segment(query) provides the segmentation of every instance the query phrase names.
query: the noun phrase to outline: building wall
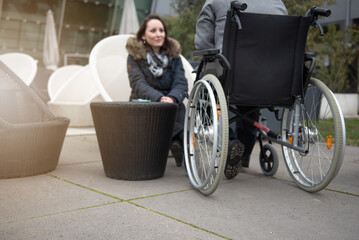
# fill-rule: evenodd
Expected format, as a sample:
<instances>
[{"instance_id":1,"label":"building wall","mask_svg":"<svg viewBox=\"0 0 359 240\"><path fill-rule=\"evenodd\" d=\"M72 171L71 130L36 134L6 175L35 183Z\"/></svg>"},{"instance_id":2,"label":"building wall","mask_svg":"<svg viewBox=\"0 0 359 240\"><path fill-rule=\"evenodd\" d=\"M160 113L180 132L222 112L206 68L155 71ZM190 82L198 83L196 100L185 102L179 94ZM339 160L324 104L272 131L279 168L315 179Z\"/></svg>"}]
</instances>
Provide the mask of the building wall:
<instances>
[{"instance_id":1,"label":"building wall","mask_svg":"<svg viewBox=\"0 0 359 240\"><path fill-rule=\"evenodd\" d=\"M61 55L69 53L89 54L94 45L103 38L118 33L124 5L124 0L20 0L0 0L0 53L13 52L24 52L31 55L37 59L41 60L42 56L44 34L46 14L49 9L53 10L56 26L57 35L59 42ZM139 22L151 12L152 0L134 0L136 6ZM76 59L82 63L88 59Z\"/></svg>"},{"instance_id":2,"label":"building wall","mask_svg":"<svg viewBox=\"0 0 359 240\"><path fill-rule=\"evenodd\" d=\"M333 5L327 7L332 10L332 13L330 17L326 18L322 18L321 21L322 23L327 24L334 23L339 24L343 27L346 27L346 23L347 19L349 20L349 24L352 24L354 20L359 18L359 0L336 0L336 3Z\"/></svg>"},{"instance_id":3,"label":"building wall","mask_svg":"<svg viewBox=\"0 0 359 240\"><path fill-rule=\"evenodd\" d=\"M173 0L153 0L152 5L151 12L152 14L156 14L161 16L166 15L175 16L175 12L173 10L171 6L171 2L172 4Z\"/></svg>"}]
</instances>

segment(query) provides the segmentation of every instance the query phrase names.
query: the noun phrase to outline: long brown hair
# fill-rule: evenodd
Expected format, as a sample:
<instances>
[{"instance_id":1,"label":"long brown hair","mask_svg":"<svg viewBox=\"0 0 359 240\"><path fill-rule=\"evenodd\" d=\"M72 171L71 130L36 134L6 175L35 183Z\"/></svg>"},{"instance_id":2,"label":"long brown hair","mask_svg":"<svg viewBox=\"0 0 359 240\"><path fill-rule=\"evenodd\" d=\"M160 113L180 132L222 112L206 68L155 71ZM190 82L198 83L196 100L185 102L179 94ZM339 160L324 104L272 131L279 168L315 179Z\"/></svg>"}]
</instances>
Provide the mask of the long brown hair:
<instances>
[{"instance_id":1,"label":"long brown hair","mask_svg":"<svg viewBox=\"0 0 359 240\"><path fill-rule=\"evenodd\" d=\"M147 23L151 20L155 19L160 21L162 24L164 28L165 34L164 43L162 47L160 48L160 52L163 54L167 54L171 51L174 46L171 45L173 44L169 41L168 36L167 28L165 22L157 15L149 15L143 20L139 29L136 35L137 40L139 41L143 41L142 38L142 37L145 33L147 27ZM145 44L146 50L149 51L151 50L151 46L150 46L147 44Z\"/></svg>"}]
</instances>

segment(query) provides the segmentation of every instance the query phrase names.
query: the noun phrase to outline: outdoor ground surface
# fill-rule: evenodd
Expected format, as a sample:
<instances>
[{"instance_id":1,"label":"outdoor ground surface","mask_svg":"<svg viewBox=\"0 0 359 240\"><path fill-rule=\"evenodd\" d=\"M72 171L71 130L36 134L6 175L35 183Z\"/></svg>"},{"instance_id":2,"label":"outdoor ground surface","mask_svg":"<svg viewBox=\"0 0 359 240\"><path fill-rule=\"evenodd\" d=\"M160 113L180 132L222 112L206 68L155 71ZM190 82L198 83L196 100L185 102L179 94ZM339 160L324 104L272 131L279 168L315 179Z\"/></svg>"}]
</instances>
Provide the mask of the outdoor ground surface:
<instances>
[{"instance_id":1,"label":"outdoor ground surface","mask_svg":"<svg viewBox=\"0 0 359 240\"><path fill-rule=\"evenodd\" d=\"M82 135L81 130L66 137L57 169L49 173L25 178L0 180L0 239L8 240L15 239L169 239L326 239L359 239L359 147L347 147L342 167L334 181L324 190L318 193L307 193L296 186L291 180L282 159L276 177L263 177L258 162L259 148L257 144L252 155L250 167L242 171L237 177L230 181L223 180L216 192L207 197L193 189L183 167L178 169L173 158L169 158L165 174L162 178L148 181L124 181L112 179L105 176L96 137L93 130L87 135ZM281 159L279 146L275 145Z\"/></svg>"}]
</instances>

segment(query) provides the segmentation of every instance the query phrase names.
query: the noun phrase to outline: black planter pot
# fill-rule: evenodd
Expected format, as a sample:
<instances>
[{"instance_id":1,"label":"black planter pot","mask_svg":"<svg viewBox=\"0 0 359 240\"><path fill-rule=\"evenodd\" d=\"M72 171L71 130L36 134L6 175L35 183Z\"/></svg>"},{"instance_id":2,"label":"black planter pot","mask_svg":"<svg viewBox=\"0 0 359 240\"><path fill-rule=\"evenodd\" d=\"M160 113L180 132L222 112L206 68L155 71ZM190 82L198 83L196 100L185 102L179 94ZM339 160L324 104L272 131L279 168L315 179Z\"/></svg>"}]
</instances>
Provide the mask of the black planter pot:
<instances>
[{"instance_id":1,"label":"black planter pot","mask_svg":"<svg viewBox=\"0 0 359 240\"><path fill-rule=\"evenodd\" d=\"M128 180L148 180L162 177L165 171L172 134L178 106L176 104L158 103L116 102L95 102L90 105L105 173L109 178Z\"/></svg>"}]
</instances>

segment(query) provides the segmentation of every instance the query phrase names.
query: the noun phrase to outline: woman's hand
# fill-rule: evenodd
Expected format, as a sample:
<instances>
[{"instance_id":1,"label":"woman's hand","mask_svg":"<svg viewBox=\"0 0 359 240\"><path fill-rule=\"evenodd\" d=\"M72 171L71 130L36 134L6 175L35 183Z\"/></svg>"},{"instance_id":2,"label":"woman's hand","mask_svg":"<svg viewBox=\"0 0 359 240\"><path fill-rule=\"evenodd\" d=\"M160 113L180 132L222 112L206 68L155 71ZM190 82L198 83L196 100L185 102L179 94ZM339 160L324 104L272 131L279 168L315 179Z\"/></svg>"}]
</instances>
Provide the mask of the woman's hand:
<instances>
[{"instance_id":1,"label":"woman's hand","mask_svg":"<svg viewBox=\"0 0 359 240\"><path fill-rule=\"evenodd\" d=\"M160 102L169 103L174 103L174 101L171 97L163 96L162 98L161 96Z\"/></svg>"}]
</instances>

